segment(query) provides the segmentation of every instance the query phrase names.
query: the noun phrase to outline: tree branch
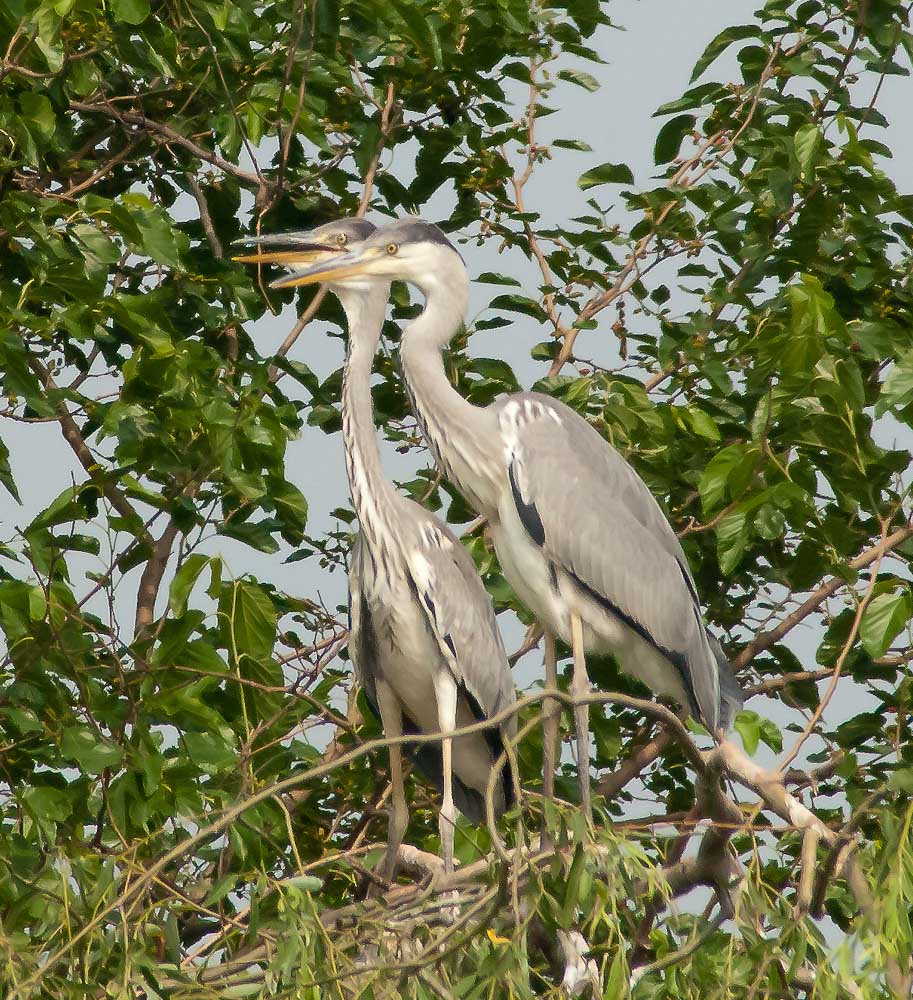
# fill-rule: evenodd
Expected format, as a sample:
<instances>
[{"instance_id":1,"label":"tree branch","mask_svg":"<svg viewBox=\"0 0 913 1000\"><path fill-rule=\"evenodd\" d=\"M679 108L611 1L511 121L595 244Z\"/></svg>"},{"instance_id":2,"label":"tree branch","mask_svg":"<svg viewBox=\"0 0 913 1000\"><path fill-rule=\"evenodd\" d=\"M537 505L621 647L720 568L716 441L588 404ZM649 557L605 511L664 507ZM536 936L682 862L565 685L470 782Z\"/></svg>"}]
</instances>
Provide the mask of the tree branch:
<instances>
[{"instance_id":1,"label":"tree branch","mask_svg":"<svg viewBox=\"0 0 913 1000\"><path fill-rule=\"evenodd\" d=\"M841 577L833 577L817 589L793 612L774 628L760 634L740 652L733 662L733 669L737 671L744 669L757 655L777 643L797 625L818 609L825 600L848 583ZM875 545L865 550L847 564L850 569L857 570L865 568L913 536L913 524L908 523Z\"/></svg>"},{"instance_id":2,"label":"tree branch","mask_svg":"<svg viewBox=\"0 0 913 1000\"><path fill-rule=\"evenodd\" d=\"M55 407L63 436L71 448L91 480L99 485L105 497L115 510L131 523L142 525L142 520L130 503L113 482L107 477L106 472L93 455L68 409L65 402L61 401ZM29 366L45 388L55 392L60 391L54 382L50 372L38 358L29 352L28 357ZM148 538L148 532L142 531Z\"/></svg>"}]
</instances>

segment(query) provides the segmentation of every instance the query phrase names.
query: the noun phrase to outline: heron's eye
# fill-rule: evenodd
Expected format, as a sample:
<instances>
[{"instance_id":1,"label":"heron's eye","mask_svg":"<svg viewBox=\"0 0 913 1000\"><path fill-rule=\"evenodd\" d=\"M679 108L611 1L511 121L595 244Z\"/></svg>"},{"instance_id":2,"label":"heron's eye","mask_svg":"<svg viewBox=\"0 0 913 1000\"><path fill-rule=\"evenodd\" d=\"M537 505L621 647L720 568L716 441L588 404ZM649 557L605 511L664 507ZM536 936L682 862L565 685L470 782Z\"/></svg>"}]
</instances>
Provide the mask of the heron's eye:
<instances>
[{"instance_id":1,"label":"heron's eye","mask_svg":"<svg viewBox=\"0 0 913 1000\"><path fill-rule=\"evenodd\" d=\"M348 243L348 238L347 234L343 233L339 233L336 237L336 241L339 246L344 246Z\"/></svg>"},{"instance_id":2,"label":"heron's eye","mask_svg":"<svg viewBox=\"0 0 913 1000\"><path fill-rule=\"evenodd\" d=\"M399 247L398 244L392 242L386 245L386 251L388 255L397 255Z\"/></svg>"}]
</instances>

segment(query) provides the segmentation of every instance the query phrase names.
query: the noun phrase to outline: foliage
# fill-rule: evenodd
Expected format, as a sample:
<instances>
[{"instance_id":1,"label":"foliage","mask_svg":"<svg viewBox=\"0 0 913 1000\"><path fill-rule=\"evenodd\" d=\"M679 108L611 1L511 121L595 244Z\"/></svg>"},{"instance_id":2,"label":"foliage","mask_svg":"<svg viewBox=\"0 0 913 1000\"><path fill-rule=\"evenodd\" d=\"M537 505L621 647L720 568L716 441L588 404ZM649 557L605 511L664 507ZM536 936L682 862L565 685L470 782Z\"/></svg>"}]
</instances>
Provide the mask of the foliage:
<instances>
[{"instance_id":1,"label":"foliage","mask_svg":"<svg viewBox=\"0 0 913 1000\"><path fill-rule=\"evenodd\" d=\"M581 67L620 42L598 0L344 0L109 0L10 0L0 8L0 366L3 394L0 483L13 498L33 468L16 457L44 423L57 428L83 470L0 546L0 624L7 643L0 673L0 977L7 996L526 996L556 993L563 977L598 975L605 997L908 996L913 948L913 741L910 734L910 449L896 446L913 424L913 200L886 177L880 81L907 72L913 49L907 7L896 0L769 0L752 22L723 31L698 59L688 91L658 110L656 186L638 190L627 164L581 160L587 214L547 228L526 185L554 159L589 152L580 136L537 143L536 119L561 112L562 87L598 87ZM508 273L481 275L492 299L450 358L459 389L479 403L517 387L511 365L467 353L475 332L513 323L541 329L539 386L579 410L637 466L681 533L713 626L723 633L752 699L737 723L747 753L730 744L703 757L671 715L636 701L592 708L595 779L603 809L592 841L570 805L542 814L537 698L522 701L524 807L503 828L508 854L493 852L489 831L463 827L456 902L422 885L436 847L434 794L414 784L406 886L382 903L358 901L384 836L385 758L377 724L359 711L346 662L345 611L281 589L223 558L225 539L327 571L344 561L349 534L308 535L308 481L285 468L286 446L305 422L337 432L339 373L321 381L303 362L279 358L279 382L247 333L273 300L225 251L246 230L308 228L340 213L433 211L450 229L502 242ZM380 360L377 409L398 448L418 446L393 367ZM472 514L446 484L424 472L409 488L458 523ZM505 617L519 609L478 530L468 542ZM609 660L591 665L598 689L643 695ZM700 915L707 895L670 910L667 897L709 883L716 909ZM542 857L521 852L546 822L561 848ZM737 47L738 80L715 82L718 57ZM304 296L297 307L339 324L336 306ZM711 820L695 859L683 854L699 818ZM537 269L538 287L516 287L519 262ZM558 788L572 800L576 769L567 761ZM763 742L779 772L749 760ZM592 964L572 954L581 933ZM413 309L398 289L396 316Z\"/></svg>"}]
</instances>

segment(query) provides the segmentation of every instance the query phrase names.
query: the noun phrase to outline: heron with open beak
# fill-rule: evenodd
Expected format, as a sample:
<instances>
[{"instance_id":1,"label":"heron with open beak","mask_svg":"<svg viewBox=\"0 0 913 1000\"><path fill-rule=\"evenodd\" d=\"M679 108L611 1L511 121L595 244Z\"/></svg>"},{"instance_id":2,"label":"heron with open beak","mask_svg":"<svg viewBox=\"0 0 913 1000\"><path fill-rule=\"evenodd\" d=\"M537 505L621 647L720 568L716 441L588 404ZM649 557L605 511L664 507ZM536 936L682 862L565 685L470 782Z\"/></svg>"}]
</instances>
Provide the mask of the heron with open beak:
<instances>
[{"instance_id":1,"label":"heron with open beak","mask_svg":"<svg viewBox=\"0 0 913 1000\"><path fill-rule=\"evenodd\" d=\"M517 729L514 715L484 730L453 736L454 731L501 714L515 702L515 687L490 600L472 559L457 537L425 508L399 494L384 475L375 427L371 395L372 365L380 340L391 281L361 281L337 269L328 285L342 305L348 324L348 343L342 390L342 430L350 491L360 530L352 549L349 568L350 654L361 686L387 737L442 733L441 743L423 742L413 753L420 769L438 784L443 796L438 823L445 871L452 871L456 807L474 823L486 818L488 778ZM256 252L234 258L249 263L282 265L291 272L272 283L273 288L294 287L307 270L333 266L374 234L375 226L364 219L352 217L310 231L259 237ZM394 877L398 853L408 822L400 743L389 745L392 806L384 871L388 880ZM493 783L492 813L496 818L514 801L516 778L504 763Z\"/></svg>"}]
</instances>

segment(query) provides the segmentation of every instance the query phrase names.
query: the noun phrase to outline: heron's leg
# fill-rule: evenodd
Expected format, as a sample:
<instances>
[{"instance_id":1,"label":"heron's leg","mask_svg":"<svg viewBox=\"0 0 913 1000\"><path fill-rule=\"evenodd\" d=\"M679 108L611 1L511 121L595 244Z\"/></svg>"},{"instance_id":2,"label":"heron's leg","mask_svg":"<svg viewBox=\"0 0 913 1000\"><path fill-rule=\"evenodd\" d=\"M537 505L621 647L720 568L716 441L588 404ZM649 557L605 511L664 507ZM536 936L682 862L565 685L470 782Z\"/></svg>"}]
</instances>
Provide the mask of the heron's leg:
<instances>
[{"instance_id":1,"label":"heron's leg","mask_svg":"<svg viewBox=\"0 0 913 1000\"><path fill-rule=\"evenodd\" d=\"M391 800L391 809L388 824L388 839L383 874L388 881L392 881L395 875L399 851L408 822L408 808L405 800L402 760L402 749L400 744L389 746L390 776L392 789ZM402 712L399 700L390 686L381 679L377 685L378 707L385 736L393 738L403 735Z\"/></svg>"},{"instance_id":2,"label":"heron's leg","mask_svg":"<svg viewBox=\"0 0 913 1000\"><path fill-rule=\"evenodd\" d=\"M590 794L589 756L589 709L587 703L577 703L574 708L581 807L588 822L592 818ZM582 699L591 692L586 667L582 620L578 614L572 612L571 621L573 664L572 693L575 699Z\"/></svg>"},{"instance_id":3,"label":"heron's leg","mask_svg":"<svg viewBox=\"0 0 913 1000\"><path fill-rule=\"evenodd\" d=\"M555 699L549 698L543 702L543 797L551 801L554 797L555 775L558 757L558 743L560 720L560 705ZM555 634L545 629L544 636L544 650L546 681L546 688L557 688L557 655Z\"/></svg>"},{"instance_id":4,"label":"heron's leg","mask_svg":"<svg viewBox=\"0 0 913 1000\"><path fill-rule=\"evenodd\" d=\"M453 872L453 852L456 811L453 799L452 778L452 739L450 735L456 726L457 689L455 680L448 670L439 670L434 682L440 731L444 734L442 746L443 799L439 816L439 828L445 875Z\"/></svg>"}]
</instances>

